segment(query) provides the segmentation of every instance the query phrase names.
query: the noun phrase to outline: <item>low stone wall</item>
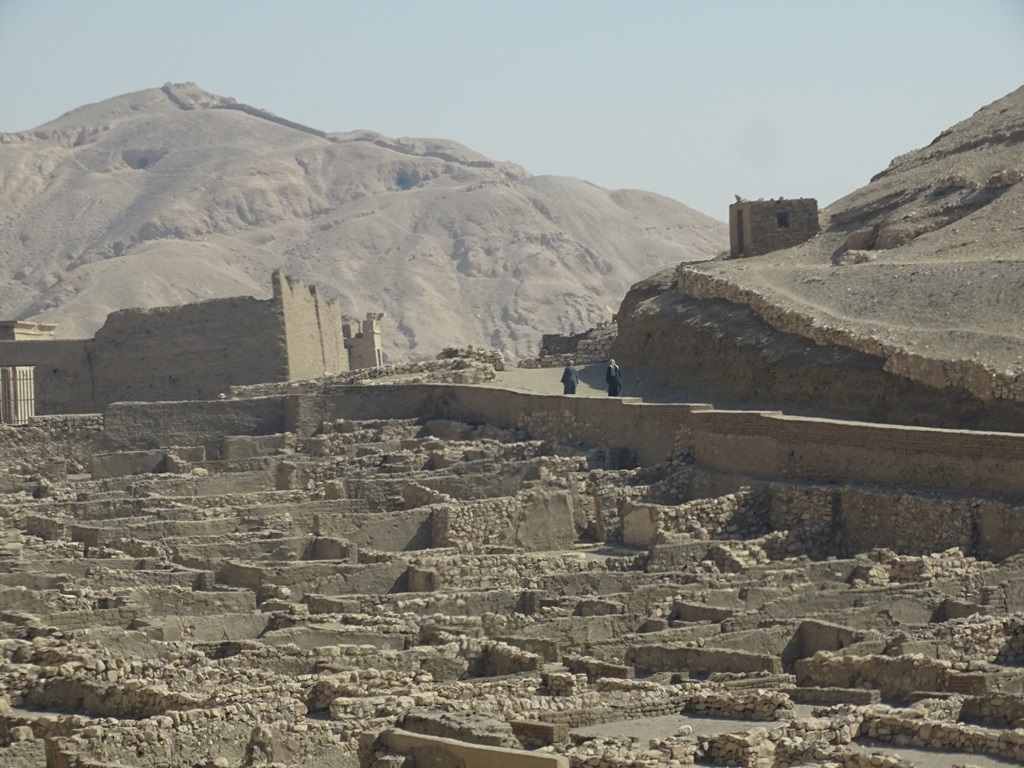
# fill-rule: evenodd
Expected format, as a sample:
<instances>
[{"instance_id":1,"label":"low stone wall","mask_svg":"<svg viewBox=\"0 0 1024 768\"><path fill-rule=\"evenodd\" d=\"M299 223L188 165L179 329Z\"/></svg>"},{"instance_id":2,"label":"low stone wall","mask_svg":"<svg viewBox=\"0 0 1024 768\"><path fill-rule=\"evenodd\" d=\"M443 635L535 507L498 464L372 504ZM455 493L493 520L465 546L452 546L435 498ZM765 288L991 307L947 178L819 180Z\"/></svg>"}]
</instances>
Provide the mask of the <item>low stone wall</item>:
<instances>
[{"instance_id":1,"label":"low stone wall","mask_svg":"<svg viewBox=\"0 0 1024 768\"><path fill-rule=\"evenodd\" d=\"M765 672L777 674L782 672L781 659L776 656L739 650L697 647L687 644L668 644L636 645L629 649L626 661L633 664L639 670L650 672L666 671L675 672L687 672L691 674L724 673L754 673Z\"/></svg>"},{"instance_id":2,"label":"low stone wall","mask_svg":"<svg viewBox=\"0 0 1024 768\"><path fill-rule=\"evenodd\" d=\"M944 692L979 694L992 690L1019 690L1024 682L1024 674L1017 670L1003 667L987 668L983 665L974 665L963 671L954 668L953 662L943 659L928 658L919 653L892 657L875 655L862 656L834 654L822 651L809 658L798 659L793 666L800 687L867 687L879 690L883 698L896 700L905 699L913 692Z\"/></svg>"},{"instance_id":3,"label":"low stone wall","mask_svg":"<svg viewBox=\"0 0 1024 768\"><path fill-rule=\"evenodd\" d=\"M56 463L62 465L59 474L88 472L90 457L104 442L104 417L100 414L79 414L77 415L43 416L32 417L27 425L18 426L0 425L0 463L7 472L25 474L45 474L58 470Z\"/></svg>"},{"instance_id":4,"label":"low stone wall","mask_svg":"<svg viewBox=\"0 0 1024 768\"><path fill-rule=\"evenodd\" d=\"M433 546L475 549L489 545L513 545L529 551L567 549L578 539L574 524L572 497L568 494L536 491L524 491L514 497L490 499L454 504L438 504L432 506L431 526Z\"/></svg>"},{"instance_id":5,"label":"low stone wall","mask_svg":"<svg viewBox=\"0 0 1024 768\"><path fill-rule=\"evenodd\" d=\"M827 491L778 493L773 498L779 524L795 526L794 554L802 540L805 554L829 541L828 523L845 531L848 551L887 545L914 555L956 546L981 558L999 560L1024 549L1024 530L1018 525L1024 493L1024 475L1017 470L1024 459L1024 435L925 429L801 418L761 412L711 410L687 404L646 404L632 399L566 398L454 385L415 385L399 387L352 387L331 395L178 403L119 403L106 413L106 436L122 449L154 448L163 445L201 445L218 452L224 434L312 433L324 423L344 419L410 418L444 419L523 430L540 440L584 441L632 452L641 465L661 462L677 453L706 478L687 491L695 496L724 495L756 481L776 482L785 477L788 485L829 486ZM590 495L605 538L614 537L621 507L632 489L625 487ZM862 486L895 487L899 492L867 491ZM922 533L921 515L927 515L927 530Z\"/></svg>"},{"instance_id":6,"label":"low stone wall","mask_svg":"<svg viewBox=\"0 0 1024 768\"><path fill-rule=\"evenodd\" d=\"M912 717L903 712L891 710L883 705L876 705L864 709L859 735L881 741L928 748L934 750L944 750L992 755L1017 762L1024 761L1024 731L989 728L966 724L945 722L925 717Z\"/></svg>"}]
</instances>

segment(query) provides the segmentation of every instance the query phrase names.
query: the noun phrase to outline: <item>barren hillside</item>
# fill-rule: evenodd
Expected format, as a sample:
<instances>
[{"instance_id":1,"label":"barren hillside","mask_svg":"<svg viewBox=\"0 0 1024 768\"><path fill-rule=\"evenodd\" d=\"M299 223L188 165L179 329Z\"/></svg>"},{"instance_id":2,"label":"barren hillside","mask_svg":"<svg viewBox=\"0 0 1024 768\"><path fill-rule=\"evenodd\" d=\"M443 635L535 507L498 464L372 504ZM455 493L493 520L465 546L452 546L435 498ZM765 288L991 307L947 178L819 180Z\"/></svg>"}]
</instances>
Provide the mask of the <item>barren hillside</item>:
<instances>
[{"instance_id":1,"label":"barren hillside","mask_svg":"<svg viewBox=\"0 0 1024 768\"><path fill-rule=\"evenodd\" d=\"M621 346L637 366L646 365L661 338L690 334L670 366L654 362L649 367L660 381L683 380L697 365L706 367L690 379L703 391L727 390L730 398L811 408L827 400L860 418L887 415L931 424L936 406L925 392L943 390L948 411L971 412L979 402L1024 402L1024 182L1024 91L1022 87L940 134L929 146L898 157L866 185L822 210L820 235L799 246L755 257L687 265L659 285L640 284L623 306L631 315ZM998 429L1008 416L1001 410L978 422ZM695 348L701 348L701 360L693 359Z\"/></svg>"},{"instance_id":2,"label":"barren hillside","mask_svg":"<svg viewBox=\"0 0 1024 768\"><path fill-rule=\"evenodd\" d=\"M939 135L929 146L898 157L867 184L824 209L822 235L801 247L738 262L709 264L699 269L756 289L774 302L814 316L823 325L837 327L924 355L948 359L975 359L999 369L1024 370L1024 186L1020 182L1024 168L1024 86Z\"/></svg>"},{"instance_id":3,"label":"barren hillside","mask_svg":"<svg viewBox=\"0 0 1024 768\"><path fill-rule=\"evenodd\" d=\"M188 85L167 85L79 108L33 131L0 136L0 318L57 322L61 338L89 337L113 309L171 305L233 295L269 296L269 273L276 267L317 286L327 298L339 297L351 315L384 310L385 353L391 358L431 356L447 345L496 346L512 358L536 354L541 332L580 331L610 317L628 286L644 275L679 262L711 258L727 245L726 225L664 197L637 191L609 191L577 179L533 176L512 163L494 162L451 141L391 139L366 131L326 134Z\"/></svg>"}]
</instances>

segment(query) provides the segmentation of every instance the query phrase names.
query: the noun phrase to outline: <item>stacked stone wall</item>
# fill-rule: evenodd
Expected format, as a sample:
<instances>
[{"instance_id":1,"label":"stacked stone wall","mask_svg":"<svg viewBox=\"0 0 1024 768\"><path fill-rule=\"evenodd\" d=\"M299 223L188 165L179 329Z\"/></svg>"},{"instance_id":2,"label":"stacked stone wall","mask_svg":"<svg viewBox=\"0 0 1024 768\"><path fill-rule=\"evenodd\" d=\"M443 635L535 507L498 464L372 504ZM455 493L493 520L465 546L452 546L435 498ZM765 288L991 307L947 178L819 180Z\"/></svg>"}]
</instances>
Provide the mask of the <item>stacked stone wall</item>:
<instances>
[{"instance_id":1,"label":"stacked stone wall","mask_svg":"<svg viewBox=\"0 0 1024 768\"><path fill-rule=\"evenodd\" d=\"M998 561L1024 548L1024 534L1016 524L1024 494L1024 478L1018 470L1024 458L1024 437L1012 434L920 429L797 418L770 413L708 410L686 405L646 404L633 401L532 395L456 385L426 385L401 387L351 387L338 394L199 403L117 404L106 413L106 431L119 449L148 449L166 445L207 445L208 456L215 456L223 434L269 434L318 430L323 423L340 419L408 418L447 419L524 430L536 438L588 442L630 450L641 464L661 462L677 451L707 476L719 473L718 496L755 482L787 479L789 485L830 486L836 489L798 498L803 513L783 512L779 502L775 514L806 517L794 530L802 530L809 548L824 544L829 519L850 535L844 541L848 551L893 545L909 554L958 546L967 554ZM606 534L621 524L614 519L625 498L617 492L604 503L602 494L590 494L588 505L607 506ZM901 488L900 493L871 492L853 486ZM924 539L919 529L922 513L930 520Z\"/></svg>"},{"instance_id":2,"label":"stacked stone wall","mask_svg":"<svg viewBox=\"0 0 1024 768\"><path fill-rule=\"evenodd\" d=\"M27 425L14 427L0 424L0 462L7 473L28 474L40 474L45 477L52 473L62 476L50 479L64 479L67 473L84 472L90 464L91 456L98 451L104 442L103 429L103 417L99 413L67 416L37 416L32 418Z\"/></svg>"},{"instance_id":3,"label":"stacked stone wall","mask_svg":"<svg viewBox=\"0 0 1024 768\"><path fill-rule=\"evenodd\" d=\"M677 290L681 295L701 299L718 299L748 307L777 332L796 335L810 340L820 346L833 346L853 350L885 360L883 370L937 389L951 388L966 391L983 401L1002 399L1024 403L1024 375L995 370L973 360L939 360L924 357L885 343L880 339L825 325L811 315L778 306L751 290L743 288L717 276L698 271L681 264L677 271Z\"/></svg>"},{"instance_id":4,"label":"stacked stone wall","mask_svg":"<svg viewBox=\"0 0 1024 768\"><path fill-rule=\"evenodd\" d=\"M571 360L578 365L604 362L610 358L611 346L617 336L617 326L613 321L599 326L580 334L568 335L546 334L542 336L541 351L538 357L521 360L517 366L521 368L540 368L561 367Z\"/></svg>"}]
</instances>

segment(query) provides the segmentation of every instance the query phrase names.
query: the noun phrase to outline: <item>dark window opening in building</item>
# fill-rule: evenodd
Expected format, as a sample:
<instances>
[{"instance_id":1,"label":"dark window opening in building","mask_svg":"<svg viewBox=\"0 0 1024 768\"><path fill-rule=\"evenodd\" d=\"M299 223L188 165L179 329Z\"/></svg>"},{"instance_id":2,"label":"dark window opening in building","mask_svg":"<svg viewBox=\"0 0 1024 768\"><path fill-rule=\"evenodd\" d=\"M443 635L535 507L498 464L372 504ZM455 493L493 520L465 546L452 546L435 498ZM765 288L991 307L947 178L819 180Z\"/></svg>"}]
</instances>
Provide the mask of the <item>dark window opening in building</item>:
<instances>
[{"instance_id":1,"label":"dark window opening in building","mask_svg":"<svg viewBox=\"0 0 1024 768\"><path fill-rule=\"evenodd\" d=\"M777 227L780 229L788 229L789 227L788 212L777 212L776 217Z\"/></svg>"}]
</instances>

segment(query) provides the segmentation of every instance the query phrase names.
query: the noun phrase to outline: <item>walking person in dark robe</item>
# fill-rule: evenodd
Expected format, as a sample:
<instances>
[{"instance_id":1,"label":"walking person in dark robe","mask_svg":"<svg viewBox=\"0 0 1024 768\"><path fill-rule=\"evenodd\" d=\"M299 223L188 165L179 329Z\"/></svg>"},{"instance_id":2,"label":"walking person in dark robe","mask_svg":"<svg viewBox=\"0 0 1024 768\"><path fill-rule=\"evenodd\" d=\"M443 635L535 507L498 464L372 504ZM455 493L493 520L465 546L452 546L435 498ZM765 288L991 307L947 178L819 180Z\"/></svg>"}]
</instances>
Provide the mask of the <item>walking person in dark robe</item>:
<instances>
[{"instance_id":1,"label":"walking person in dark robe","mask_svg":"<svg viewBox=\"0 0 1024 768\"><path fill-rule=\"evenodd\" d=\"M606 371L606 380L608 387L608 396L620 396L622 382L621 375L621 369L616 363L614 359L610 359L608 367Z\"/></svg>"},{"instance_id":2,"label":"walking person in dark robe","mask_svg":"<svg viewBox=\"0 0 1024 768\"><path fill-rule=\"evenodd\" d=\"M561 381L563 384L563 394L570 395L575 394L578 383L578 374L573 361L569 360L562 374Z\"/></svg>"}]
</instances>

